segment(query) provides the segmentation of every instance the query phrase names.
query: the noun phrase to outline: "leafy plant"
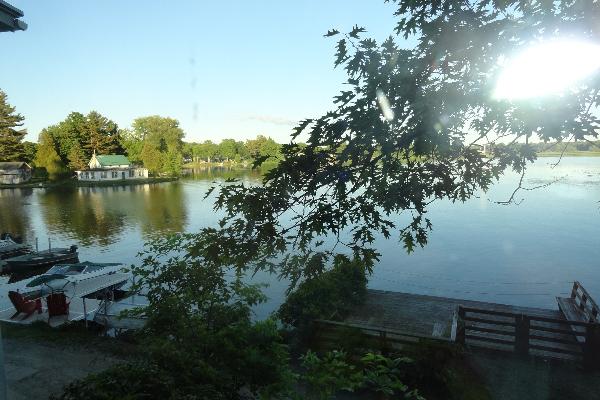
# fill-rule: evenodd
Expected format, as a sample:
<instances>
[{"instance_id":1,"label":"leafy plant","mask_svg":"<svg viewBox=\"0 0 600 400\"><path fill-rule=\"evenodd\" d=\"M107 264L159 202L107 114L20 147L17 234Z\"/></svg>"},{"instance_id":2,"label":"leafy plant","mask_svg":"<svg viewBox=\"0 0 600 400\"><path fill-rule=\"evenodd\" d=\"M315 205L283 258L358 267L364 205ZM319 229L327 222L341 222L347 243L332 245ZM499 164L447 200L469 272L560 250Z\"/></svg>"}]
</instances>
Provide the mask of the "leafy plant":
<instances>
[{"instance_id":1,"label":"leafy plant","mask_svg":"<svg viewBox=\"0 0 600 400\"><path fill-rule=\"evenodd\" d=\"M136 311L145 315L147 322L142 334L142 342L146 357L152 362L164 369L180 387L192 389L197 381L211 385L229 398L236 398L243 387L254 393L274 394L287 388L293 376L289 368L288 352L280 337L276 323L272 320L251 322L251 307L265 300L259 286L244 284L240 276L232 275L228 269L209 261L195 250L195 236L182 234L158 239L152 243L142 255L142 264L133 268L136 278L136 288L144 291L149 303L145 309Z\"/></svg>"},{"instance_id":2,"label":"leafy plant","mask_svg":"<svg viewBox=\"0 0 600 400\"><path fill-rule=\"evenodd\" d=\"M367 281L365 268L360 260L352 260L343 254L335 257L333 269L321 273L325 267L321 258L315 257L311 260L311 265L306 267L312 269L310 278L300 284L295 290L288 294L285 301L280 307L277 314L282 321L296 327L305 327L315 319L323 318L342 317L354 306L362 302L366 294Z\"/></svg>"},{"instance_id":3,"label":"leafy plant","mask_svg":"<svg viewBox=\"0 0 600 400\"><path fill-rule=\"evenodd\" d=\"M406 399L423 399L416 390L410 390L401 380L404 368L410 368L411 360L405 357L391 359L380 354L368 353L357 361L348 356L345 352L336 350L326 353L321 357L311 351L307 352L301 359L305 371L301 376L302 381L307 385L309 395L321 399L330 399L338 392L343 391L352 392L362 390L378 392L387 398L394 396L401 396Z\"/></svg>"},{"instance_id":4,"label":"leafy plant","mask_svg":"<svg viewBox=\"0 0 600 400\"><path fill-rule=\"evenodd\" d=\"M337 392L342 390L352 392L361 386L363 379L362 372L352 365L347 362L347 357L346 353L338 351L327 352L321 359L315 352L309 351L300 359L305 372L301 378L307 383L310 394L320 399L329 399Z\"/></svg>"}]
</instances>

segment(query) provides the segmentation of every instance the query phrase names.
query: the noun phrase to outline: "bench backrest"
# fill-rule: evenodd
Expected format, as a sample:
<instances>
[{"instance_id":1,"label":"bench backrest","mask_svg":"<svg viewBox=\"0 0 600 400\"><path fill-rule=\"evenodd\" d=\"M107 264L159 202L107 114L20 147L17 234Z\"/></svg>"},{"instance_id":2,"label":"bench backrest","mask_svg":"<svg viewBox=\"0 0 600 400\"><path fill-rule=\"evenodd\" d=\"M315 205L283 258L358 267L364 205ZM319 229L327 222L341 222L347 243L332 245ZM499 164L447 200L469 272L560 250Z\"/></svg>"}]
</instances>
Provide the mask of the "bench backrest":
<instances>
[{"instance_id":1,"label":"bench backrest","mask_svg":"<svg viewBox=\"0 0 600 400\"><path fill-rule=\"evenodd\" d=\"M579 308L586 316L589 322L599 322L600 315L600 309L594 300L590 296L586 289L577 281L575 281L572 288L571 297Z\"/></svg>"}]
</instances>

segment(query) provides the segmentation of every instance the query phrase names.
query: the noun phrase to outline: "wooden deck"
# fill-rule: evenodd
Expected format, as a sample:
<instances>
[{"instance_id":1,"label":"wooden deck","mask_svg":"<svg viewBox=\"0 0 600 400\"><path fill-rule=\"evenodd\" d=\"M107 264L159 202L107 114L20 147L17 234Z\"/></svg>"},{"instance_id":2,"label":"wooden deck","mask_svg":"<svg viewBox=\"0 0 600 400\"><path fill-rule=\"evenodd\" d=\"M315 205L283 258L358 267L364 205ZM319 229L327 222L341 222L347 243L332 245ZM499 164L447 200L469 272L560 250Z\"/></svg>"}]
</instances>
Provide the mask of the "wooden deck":
<instances>
[{"instance_id":1,"label":"wooden deck","mask_svg":"<svg viewBox=\"0 0 600 400\"><path fill-rule=\"evenodd\" d=\"M365 304L356 308L344 321L352 324L365 325L392 330L402 331L431 336L449 336L452 322L453 315L458 305L475 308L481 308L510 313L520 313L542 317L557 319L563 319L562 313L558 309L554 310L524 307L450 298L369 289Z\"/></svg>"},{"instance_id":2,"label":"wooden deck","mask_svg":"<svg viewBox=\"0 0 600 400\"><path fill-rule=\"evenodd\" d=\"M590 359L589 351L596 352L597 350L584 351L587 347L583 345L582 338L575 335L576 331L572 331L564 315L558 308L553 310L422 295L375 290L368 290L366 300L362 305L354 309L342 323L349 327L361 328L363 332L378 331L380 336L401 335L435 339L463 343L472 346L528 354L544 357L583 361L589 363Z\"/></svg>"}]
</instances>

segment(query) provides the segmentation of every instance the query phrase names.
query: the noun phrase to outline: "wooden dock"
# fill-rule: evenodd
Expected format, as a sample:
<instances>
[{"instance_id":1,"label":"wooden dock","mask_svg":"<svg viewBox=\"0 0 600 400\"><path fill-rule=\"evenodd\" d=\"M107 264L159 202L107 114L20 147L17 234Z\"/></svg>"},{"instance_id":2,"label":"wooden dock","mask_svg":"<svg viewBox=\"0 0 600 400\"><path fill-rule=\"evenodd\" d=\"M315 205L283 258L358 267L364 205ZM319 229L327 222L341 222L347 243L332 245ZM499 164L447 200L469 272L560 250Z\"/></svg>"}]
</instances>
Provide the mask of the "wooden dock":
<instances>
[{"instance_id":1,"label":"wooden dock","mask_svg":"<svg viewBox=\"0 0 600 400\"><path fill-rule=\"evenodd\" d=\"M351 313L344 321L351 324L364 325L437 337L442 336L450 337L453 316L459 304L467 307L489 309L503 312L533 315L550 318L563 318L559 310L551 310L538 308L524 307L492 303L449 298L369 289L365 303L355 309Z\"/></svg>"},{"instance_id":2,"label":"wooden dock","mask_svg":"<svg viewBox=\"0 0 600 400\"><path fill-rule=\"evenodd\" d=\"M315 321L323 330L330 331L346 327L360 330L365 335L379 338L388 345L414 343L424 339L435 340L491 349L514 352L519 354L581 361L586 369L600 369L600 325L597 320L598 308L578 282L574 283L573 296L569 299L586 316L577 320L565 318L565 310L558 308L554 310L422 295L376 290L368 290L366 301L355 309L342 321Z\"/></svg>"}]
</instances>

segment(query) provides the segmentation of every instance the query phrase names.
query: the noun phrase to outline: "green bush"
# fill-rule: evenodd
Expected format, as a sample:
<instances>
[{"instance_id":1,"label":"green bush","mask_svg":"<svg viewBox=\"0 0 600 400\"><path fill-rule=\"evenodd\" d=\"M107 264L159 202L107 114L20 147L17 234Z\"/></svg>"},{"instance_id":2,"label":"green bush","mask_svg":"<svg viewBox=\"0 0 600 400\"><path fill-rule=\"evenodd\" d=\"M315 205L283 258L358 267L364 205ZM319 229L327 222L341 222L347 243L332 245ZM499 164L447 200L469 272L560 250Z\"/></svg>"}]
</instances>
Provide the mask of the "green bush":
<instances>
[{"instance_id":1,"label":"green bush","mask_svg":"<svg viewBox=\"0 0 600 400\"><path fill-rule=\"evenodd\" d=\"M142 399L199 400L216 400L229 398L220 390L209 383L203 381L202 377L197 377L191 384L181 385L181 379L174 379L175 374L152 363L138 363L120 364L98 374L94 374L68 385L60 396L50 398L54 400L82 400ZM182 375L186 375L186 371L180 371Z\"/></svg>"},{"instance_id":2,"label":"green bush","mask_svg":"<svg viewBox=\"0 0 600 400\"><path fill-rule=\"evenodd\" d=\"M408 386L403 383L402 379L403 371L412 366L412 360L406 357L390 358L374 353L366 353L361 358L349 357L347 353L340 351L327 352L321 358L313 352L309 351L301 358L304 371L300 379L305 383L308 398L331 399L336 393L344 391L349 392L361 391L367 393L378 393L381 398L399 398L423 400L416 390L410 390Z\"/></svg>"},{"instance_id":3,"label":"green bush","mask_svg":"<svg viewBox=\"0 0 600 400\"><path fill-rule=\"evenodd\" d=\"M492 398L478 375L473 371L464 357L463 349L454 345L432 341L424 341L412 346L408 346L403 350L402 354L414 360L412 367L405 370L401 376L404 382L414 387L418 387L427 399L465 400L484 400Z\"/></svg>"},{"instance_id":4,"label":"green bush","mask_svg":"<svg viewBox=\"0 0 600 400\"><path fill-rule=\"evenodd\" d=\"M278 310L277 315L283 322L297 328L304 327L315 319L326 319L341 318L345 315L356 305L364 301L367 283L365 265L358 260L341 255L337 255L334 260L334 264L332 269L308 279L300 284L293 292L288 295L286 300Z\"/></svg>"}]
</instances>

